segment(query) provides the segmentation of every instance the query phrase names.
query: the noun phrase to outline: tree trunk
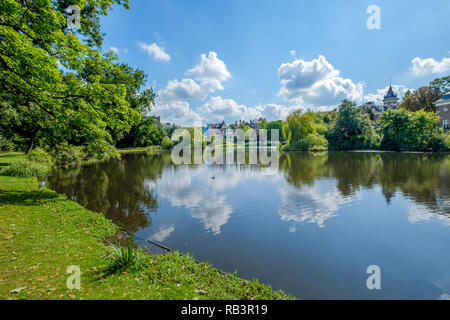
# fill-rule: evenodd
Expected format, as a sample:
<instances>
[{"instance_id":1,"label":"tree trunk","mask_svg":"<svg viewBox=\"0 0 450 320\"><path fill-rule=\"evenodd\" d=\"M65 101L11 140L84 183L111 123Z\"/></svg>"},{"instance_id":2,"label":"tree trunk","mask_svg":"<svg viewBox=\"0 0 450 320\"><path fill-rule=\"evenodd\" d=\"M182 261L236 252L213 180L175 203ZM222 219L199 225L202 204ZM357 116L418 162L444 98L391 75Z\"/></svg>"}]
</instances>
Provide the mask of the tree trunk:
<instances>
[{"instance_id":1,"label":"tree trunk","mask_svg":"<svg viewBox=\"0 0 450 320\"><path fill-rule=\"evenodd\" d=\"M27 147L27 149L25 153L27 154L32 150L34 142L34 137L35 136L31 137L29 143Z\"/></svg>"}]
</instances>

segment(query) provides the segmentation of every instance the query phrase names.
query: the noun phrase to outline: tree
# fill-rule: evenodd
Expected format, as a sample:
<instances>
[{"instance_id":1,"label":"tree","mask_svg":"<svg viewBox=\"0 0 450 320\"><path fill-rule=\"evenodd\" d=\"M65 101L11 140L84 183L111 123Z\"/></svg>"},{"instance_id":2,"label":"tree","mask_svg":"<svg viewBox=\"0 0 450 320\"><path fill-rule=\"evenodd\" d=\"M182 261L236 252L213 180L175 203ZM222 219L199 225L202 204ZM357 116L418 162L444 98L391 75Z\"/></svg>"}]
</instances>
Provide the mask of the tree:
<instances>
[{"instance_id":1,"label":"tree","mask_svg":"<svg viewBox=\"0 0 450 320\"><path fill-rule=\"evenodd\" d=\"M336 122L333 127L327 135L327 138L330 144L330 148L338 150L348 150L372 148L376 146L379 137L376 133L368 114L361 112L361 108L358 108L355 103L348 100L343 100L338 110L338 114Z\"/></svg>"},{"instance_id":2,"label":"tree","mask_svg":"<svg viewBox=\"0 0 450 320\"><path fill-rule=\"evenodd\" d=\"M438 78L434 80L430 83L430 87L431 86L438 88L441 94L444 94L450 91L450 76L445 76L447 77Z\"/></svg>"},{"instance_id":3,"label":"tree","mask_svg":"<svg viewBox=\"0 0 450 320\"><path fill-rule=\"evenodd\" d=\"M0 117L2 120L0 123L0 131L3 137L25 151L28 154L35 145L39 138L39 134L43 129L43 127L48 127L48 121L50 121L50 117L38 107L34 104L30 102L28 106L19 105L12 96L11 98L5 101L0 101ZM46 122L47 124L43 126Z\"/></svg>"},{"instance_id":4,"label":"tree","mask_svg":"<svg viewBox=\"0 0 450 320\"><path fill-rule=\"evenodd\" d=\"M266 129L268 124L268 122L265 118L261 118L259 122L258 127L260 129Z\"/></svg>"},{"instance_id":5,"label":"tree","mask_svg":"<svg viewBox=\"0 0 450 320\"><path fill-rule=\"evenodd\" d=\"M107 15L109 8L115 4L122 5L124 8L129 9L129 0L104 0L100 1L90 0L86 1L74 0L52 0L54 8L63 15L66 21L70 13L66 9L71 5L77 5L80 9L80 29L76 31L83 37L85 42L90 46L94 46L101 47L103 42L104 35L100 30L100 16Z\"/></svg>"},{"instance_id":6,"label":"tree","mask_svg":"<svg viewBox=\"0 0 450 320\"><path fill-rule=\"evenodd\" d=\"M402 151L412 150L417 151L438 151L445 150L445 139L443 131L438 125L440 118L435 113L422 111L413 112L403 109L398 110L389 110L380 117L381 130L382 134L381 148L385 150Z\"/></svg>"},{"instance_id":7,"label":"tree","mask_svg":"<svg viewBox=\"0 0 450 320\"><path fill-rule=\"evenodd\" d=\"M142 90L148 80L148 75L142 70L137 68L135 69L127 64L125 63L118 63L118 56L112 52L109 52L104 55L104 59L109 61L112 63L103 63L103 61L91 60L84 66L79 76L80 79L87 82L92 82L92 78L96 76L100 76L100 83L105 84L109 84L118 86L123 85L126 89L126 99L130 107L138 112L143 116L149 113L156 97L156 94L154 93L152 88L149 88Z\"/></svg>"},{"instance_id":8,"label":"tree","mask_svg":"<svg viewBox=\"0 0 450 320\"><path fill-rule=\"evenodd\" d=\"M82 81L91 82L96 76L100 76L100 83L109 85L124 86L126 89L126 100L131 108L137 112L142 116L149 114L153 105L156 95L151 87L142 91L142 87L146 84L148 77L142 70L133 68L125 63L117 63L118 58L116 54L108 52L103 58L112 62L107 64L97 60L91 61L84 66L79 76ZM131 132L136 132L135 127L127 134L127 130L115 131L108 127L108 130L111 134L113 141L116 146L123 146L128 147L136 145ZM140 123L136 125L141 126Z\"/></svg>"},{"instance_id":9,"label":"tree","mask_svg":"<svg viewBox=\"0 0 450 320\"><path fill-rule=\"evenodd\" d=\"M364 108L363 112L367 114L368 114L369 117L371 121L375 121L376 117L376 113L373 107L374 106L366 106L368 107Z\"/></svg>"},{"instance_id":10,"label":"tree","mask_svg":"<svg viewBox=\"0 0 450 320\"><path fill-rule=\"evenodd\" d=\"M285 139L284 134L283 136L282 123L284 123L280 120L276 120L278 121L272 121L268 123L266 127L267 133L267 137L268 141L270 141L272 137L271 134L271 130L278 130L279 132L279 137L280 141L284 141Z\"/></svg>"},{"instance_id":11,"label":"tree","mask_svg":"<svg viewBox=\"0 0 450 320\"><path fill-rule=\"evenodd\" d=\"M0 99L2 103L2 112L6 112L5 107L23 108L19 113L31 116L40 129L41 142L48 148L53 149L62 143L81 144L90 155L117 154L112 144L111 132L128 131L140 118L139 113L132 109L126 99L126 86L102 83L100 75L92 75L89 82L79 78L85 65L102 64L106 69L115 67L110 59L103 59L97 50L80 41L75 34L67 30L66 20L61 10L63 1L40 0L26 1L2 0L0 4L1 21L0 26ZM96 20L99 15L104 15L111 6L116 3L127 6L128 1L114 0L74 0L70 2L79 6L82 11L90 5L91 19ZM80 30L81 35L88 34L97 27L92 25ZM66 70L61 72L60 65ZM41 111L35 113L35 108Z\"/></svg>"},{"instance_id":12,"label":"tree","mask_svg":"<svg viewBox=\"0 0 450 320\"><path fill-rule=\"evenodd\" d=\"M146 147L154 145L160 145L162 141L163 136L162 129L160 124L155 124L155 119L152 117L144 120L139 123L132 131L131 135L133 138L133 147Z\"/></svg>"},{"instance_id":13,"label":"tree","mask_svg":"<svg viewBox=\"0 0 450 320\"><path fill-rule=\"evenodd\" d=\"M399 105L399 109L405 109L411 111L417 111L422 109L428 112L435 112L436 110L434 103L439 100L442 94L439 88L435 86L429 86L425 87L422 87L414 91L410 94L404 97L402 101Z\"/></svg>"},{"instance_id":14,"label":"tree","mask_svg":"<svg viewBox=\"0 0 450 320\"><path fill-rule=\"evenodd\" d=\"M328 147L328 143L324 135L327 130L327 124L324 122L321 114L310 111L304 113L299 109L289 115L283 125L283 134L287 141L287 148L305 150L318 149L325 149Z\"/></svg>"}]
</instances>

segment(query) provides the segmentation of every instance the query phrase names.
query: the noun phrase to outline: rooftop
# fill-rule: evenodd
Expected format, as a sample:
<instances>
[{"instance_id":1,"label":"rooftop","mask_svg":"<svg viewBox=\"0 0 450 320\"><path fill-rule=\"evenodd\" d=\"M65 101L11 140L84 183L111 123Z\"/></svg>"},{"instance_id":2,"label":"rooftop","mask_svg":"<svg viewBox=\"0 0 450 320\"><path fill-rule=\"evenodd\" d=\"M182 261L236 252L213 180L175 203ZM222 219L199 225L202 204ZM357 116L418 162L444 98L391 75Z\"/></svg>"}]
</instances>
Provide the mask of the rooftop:
<instances>
[{"instance_id":1,"label":"rooftop","mask_svg":"<svg viewBox=\"0 0 450 320\"><path fill-rule=\"evenodd\" d=\"M394 92L391 85L390 84L387 94L383 97L386 99L393 98L397 98L397 96Z\"/></svg>"}]
</instances>

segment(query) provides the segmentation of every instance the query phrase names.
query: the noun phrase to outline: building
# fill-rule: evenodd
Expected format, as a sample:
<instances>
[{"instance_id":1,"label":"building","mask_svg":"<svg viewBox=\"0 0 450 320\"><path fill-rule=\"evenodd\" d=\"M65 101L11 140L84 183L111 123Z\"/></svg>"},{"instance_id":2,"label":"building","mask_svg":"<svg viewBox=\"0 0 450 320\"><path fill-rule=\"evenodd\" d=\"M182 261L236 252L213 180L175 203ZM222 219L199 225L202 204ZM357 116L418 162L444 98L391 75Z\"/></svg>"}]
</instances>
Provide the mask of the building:
<instances>
[{"instance_id":1,"label":"building","mask_svg":"<svg viewBox=\"0 0 450 320\"><path fill-rule=\"evenodd\" d=\"M384 108L380 105L376 105L375 102L371 101L370 101L363 104L362 109L363 111L367 109L372 109L374 113L373 124L375 125L378 120L383 112L384 112Z\"/></svg>"},{"instance_id":2,"label":"building","mask_svg":"<svg viewBox=\"0 0 450 320\"><path fill-rule=\"evenodd\" d=\"M435 102L436 110L441 119L440 124L444 129L446 133L449 128L450 116L450 109L449 111L450 105L450 92L448 92L442 96L439 100Z\"/></svg>"},{"instance_id":3,"label":"building","mask_svg":"<svg viewBox=\"0 0 450 320\"><path fill-rule=\"evenodd\" d=\"M392 89L392 85L390 85L387 93L384 97L382 101L382 106L384 110L385 111L387 111L389 109L395 109L398 107L398 103L399 99Z\"/></svg>"},{"instance_id":4,"label":"building","mask_svg":"<svg viewBox=\"0 0 450 320\"><path fill-rule=\"evenodd\" d=\"M205 134L207 137L210 136L219 135L219 134L225 137L226 135L226 133L229 128L223 120L222 123L216 123L208 124L206 130L205 129Z\"/></svg>"}]
</instances>

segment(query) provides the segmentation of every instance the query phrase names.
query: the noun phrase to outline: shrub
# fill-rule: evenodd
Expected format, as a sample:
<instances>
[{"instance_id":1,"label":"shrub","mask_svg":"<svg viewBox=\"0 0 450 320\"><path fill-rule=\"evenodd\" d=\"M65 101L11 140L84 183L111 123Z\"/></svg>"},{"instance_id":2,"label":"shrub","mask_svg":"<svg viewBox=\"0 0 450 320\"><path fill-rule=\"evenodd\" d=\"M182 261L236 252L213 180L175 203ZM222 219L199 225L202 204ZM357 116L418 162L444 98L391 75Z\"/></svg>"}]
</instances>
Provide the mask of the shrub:
<instances>
[{"instance_id":1,"label":"shrub","mask_svg":"<svg viewBox=\"0 0 450 320\"><path fill-rule=\"evenodd\" d=\"M0 152L10 152L15 150L16 149L16 145L11 141L7 139L0 134Z\"/></svg>"},{"instance_id":2,"label":"shrub","mask_svg":"<svg viewBox=\"0 0 450 320\"><path fill-rule=\"evenodd\" d=\"M107 273L110 274L127 271L135 271L140 269L143 265L141 258L141 254L139 250L134 248L134 241L130 241L128 247L124 247L120 245L115 245L111 244L108 248L110 253L103 258L103 260L109 260L110 263L107 270Z\"/></svg>"},{"instance_id":3,"label":"shrub","mask_svg":"<svg viewBox=\"0 0 450 320\"><path fill-rule=\"evenodd\" d=\"M326 150L328 146L328 142L326 138L324 136L317 133L313 133L309 134L301 141L304 146L304 150L314 150L312 149L321 150Z\"/></svg>"},{"instance_id":4,"label":"shrub","mask_svg":"<svg viewBox=\"0 0 450 320\"><path fill-rule=\"evenodd\" d=\"M31 160L29 161L45 164L51 167L52 163L52 159L50 155L46 152L45 151L40 149L37 149L30 152L30 153L26 155L26 159Z\"/></svg>"},{"instance_id":5,"label":"shrub","mask_svg":"<svg viewBox=\"0 0 450 320\"><path fill-rule=\"evenodd\" d=\"M450 151L450 133L447 133L444 138L446 149Z\"/></svg>"},{"instance_id":6,"label":"shrub","mask_svg":"<svg viewBox=\"0 0 450 320\"><path fill-rule=\"evenodd\" d=\"M22 159L13 163L9 167L3 168L0 172L1 175L9 176L24 177L35 177L39 179L44 179L48 173L49 167L47 164L31 161L27 159Z\"/></svg>"},{"instance_id":7,"label":"shrub","mask_svg":"<svg viewBox=\"0 0 450 320\"><path fill-rule=\"evenodd\" d=\"M78 150L73 146L65 145L60 145L56 149L52 151L52 155L53 163L58 167L67 167L76 165L82 162L82 156Z\"/></svg>"},{"instance_id":8,"label":"shrub","mask_svg":"<svg viewBox=\"0 0 450 320\"><path fill-rule=\"evenodd\" d=\"M169 137L167 137L167 136L163 138L161 145L163 149L170 149L172 148L174 144Z\"/></svg>"}]
</instances>

